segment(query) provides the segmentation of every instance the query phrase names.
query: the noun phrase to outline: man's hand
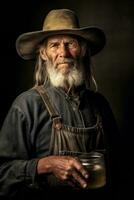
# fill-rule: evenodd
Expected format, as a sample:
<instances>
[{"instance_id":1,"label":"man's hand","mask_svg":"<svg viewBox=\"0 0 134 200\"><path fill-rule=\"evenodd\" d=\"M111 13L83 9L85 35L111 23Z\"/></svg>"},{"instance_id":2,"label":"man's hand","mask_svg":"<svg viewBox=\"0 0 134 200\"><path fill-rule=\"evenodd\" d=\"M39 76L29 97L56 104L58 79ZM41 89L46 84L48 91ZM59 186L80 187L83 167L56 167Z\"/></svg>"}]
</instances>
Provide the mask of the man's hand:
<instances>
[{"instance_id":1,"label":"man's hand","mask_svg":"<svg viewBox=\"0 0 134 200\"><path fill-rule=\"evenodd\" d=\"M83 188L86 188L87 184L87 182L86 180L89 176L88 172L86 170L82 165L80 161L76 158L69 156L47 156L49 157L41 158L38 162L37 169L37 173L40 174L49 173L53 173L56 177L62 181L66 181L73 184L78 185Z\"/></svg>"}]
</instances>

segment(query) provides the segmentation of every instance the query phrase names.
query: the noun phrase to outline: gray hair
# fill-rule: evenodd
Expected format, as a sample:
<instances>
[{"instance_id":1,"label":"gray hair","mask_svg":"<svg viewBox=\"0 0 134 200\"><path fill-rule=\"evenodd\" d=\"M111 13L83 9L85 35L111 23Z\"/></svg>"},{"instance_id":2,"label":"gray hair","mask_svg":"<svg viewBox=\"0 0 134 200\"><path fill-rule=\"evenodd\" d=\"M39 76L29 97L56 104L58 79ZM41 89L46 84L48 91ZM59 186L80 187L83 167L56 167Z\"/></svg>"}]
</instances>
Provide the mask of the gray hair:
<instances>
[{"instance_id":1,"label":"gray hair","mask_svg":"<svg viewBox=\"0 0 134 200\"><path fill-rule=\"evenodd\" d=\"M48 76L46 68L46 64L44 60L41 58L40 53L37 58L36 64L35 65L34 78L35 86L37 86L46 84L46 81L47 83L49 79Z\"/></svg>"},{"instance_id":2,"label":"gray hair","mask_svg":"<svg viewBox=\"0 0 134 200\"><path fill-rule=\"evenodd\" d=\"M38 55L35 66L34 77L34 85L37 86L41 85L45 85L49 82L49 78L46 68L46 64L45 62L41 57L39 53ZM90 50L91 49L87 48L85 56L83 58L84 74L85 77L84 78L86 87L91 89L91 80L95 87L96 92L98 88L97 85L97 84L91 70L91 61Z\"/></svg>"}]
</instances>

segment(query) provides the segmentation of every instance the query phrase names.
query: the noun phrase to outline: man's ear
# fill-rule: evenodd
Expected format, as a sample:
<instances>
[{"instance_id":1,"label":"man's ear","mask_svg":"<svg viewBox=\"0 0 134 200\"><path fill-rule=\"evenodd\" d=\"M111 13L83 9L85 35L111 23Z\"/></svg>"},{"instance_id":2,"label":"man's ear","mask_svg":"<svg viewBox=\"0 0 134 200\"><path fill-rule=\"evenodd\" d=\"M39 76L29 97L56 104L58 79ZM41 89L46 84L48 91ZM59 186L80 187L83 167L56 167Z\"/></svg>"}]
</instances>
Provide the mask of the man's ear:
<instances>
[{"instance_id":1,"label":"man's ear","mask_svg":"<svg viewBox=\"0 0 134 200\"><path fill-rule=\"evenodd\" d=\"M47 56L46 53L45 48L41 47L39 51L40 53L41 58L45 61L47 60Z\"/></svg>"}]
</instances>

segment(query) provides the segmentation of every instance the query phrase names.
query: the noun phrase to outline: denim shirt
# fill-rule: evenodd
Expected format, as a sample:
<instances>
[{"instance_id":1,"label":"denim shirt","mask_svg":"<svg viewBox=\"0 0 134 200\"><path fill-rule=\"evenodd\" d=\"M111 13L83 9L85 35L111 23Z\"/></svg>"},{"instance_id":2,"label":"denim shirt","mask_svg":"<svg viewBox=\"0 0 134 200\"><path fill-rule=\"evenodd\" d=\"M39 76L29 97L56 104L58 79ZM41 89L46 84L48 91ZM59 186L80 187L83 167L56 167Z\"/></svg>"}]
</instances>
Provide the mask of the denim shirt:
<instances>
[{"instance_id":1,"label":"denim shirt","mask_svg":"<svg viewBox=\"0 0 134 200\"><path fill-rule=\"evenodd\" d=\"M36 90L32 88L27 91L21 94L16 98L11 107L3 124L0 135L0 196L9 195L17 190L23 186L30 186L35 184L36 180L36 169L38 161L41 157L48 156L49 154L49 146L51 134L52 121L46 108L39 94L35 91ZM61 117L64 124L71 126L78 127L89 127L95 124L96 120L94 112L95 108L99 111L102 117L103 125L107 140L107 145L110 150L112 155L113 142L116 135L116 123L112 112L108 102L104 97L104 96L99 93L91 91L82 86L78 88L78 95L75 97L69 94L65 93L62 89L58 89L50 85L46 85L46 89L50 97L50 101Z\"/></svg>"}]
</instances>

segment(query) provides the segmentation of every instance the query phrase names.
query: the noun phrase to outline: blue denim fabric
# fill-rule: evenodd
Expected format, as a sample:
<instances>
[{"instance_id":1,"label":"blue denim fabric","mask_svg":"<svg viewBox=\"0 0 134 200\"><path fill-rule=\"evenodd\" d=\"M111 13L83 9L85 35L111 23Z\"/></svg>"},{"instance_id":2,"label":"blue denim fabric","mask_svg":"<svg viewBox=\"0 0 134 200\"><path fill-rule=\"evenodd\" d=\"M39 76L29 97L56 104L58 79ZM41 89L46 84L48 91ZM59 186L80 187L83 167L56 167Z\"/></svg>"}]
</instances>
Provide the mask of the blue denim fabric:
<instances>
[{"instance_id":1,"label":"blue denim fabric","mask_svg":"<svg viewBox=\"0 0 134 200\"><path fill-rule=\"evenodd\" d=\"M18 191L24 186L32 187L33 185L36 186L36 169L37 163L39 158L49 155L49 148L51 133L52 121L39 94L32 88L31 89L19 95L14 101L11 107L3 124L0 134L0 196L9 195ZM112 155L113 142L117 132L116 128L116 123L112 112L108 102L101 94L92 92L93 91L88 90L83 86L79 88L79 97L77 100L72 96L68 94L68 95L61 89L57 89L50 85L46 86L52 104L60 115L65 125L81 128L89 127L94 125L96 121L95 112L94 114L95 106L99 111L102 117L103 125L107 140L108 149L110 149Z\"/></svg>"}]
</instances>

